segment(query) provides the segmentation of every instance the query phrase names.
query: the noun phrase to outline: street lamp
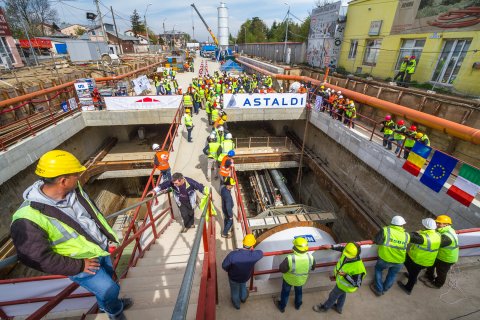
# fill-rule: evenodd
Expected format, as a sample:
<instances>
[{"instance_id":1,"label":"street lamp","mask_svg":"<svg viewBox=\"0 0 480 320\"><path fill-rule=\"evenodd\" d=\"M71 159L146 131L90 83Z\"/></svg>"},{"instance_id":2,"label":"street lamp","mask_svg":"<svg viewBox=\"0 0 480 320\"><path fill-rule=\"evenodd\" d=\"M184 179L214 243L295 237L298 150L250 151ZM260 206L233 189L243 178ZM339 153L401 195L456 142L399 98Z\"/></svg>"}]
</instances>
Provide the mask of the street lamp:
<instances>
[{"instance_id":1,"label":"street lamp","mask_svg":"<svg viewBox=\"0 0 480 320\"><path fill-rule=\"evenodd\" d=\"M146 17L146 13L148 10L149 6L153 5L150 3L149 3L146 8L144 15L145 27L146 31L147 43L147 47L148 45L147 49L149 52L149 43L150 45L149 36L147 22Z\"/></svg>"},{"instance_id":2,"label":"street lamp","mask_svg":"<svg viewBox=\"0 0 480 320\"><path fill-rule=\"evenodd\" d=\"M284 61L286 62L287 43L288 39L288 23L290 11L290 5L286 2L283 3L287 6L288 6L288 8L286 20L286 29L284 45Z\"/></svg>"}]
</instances>

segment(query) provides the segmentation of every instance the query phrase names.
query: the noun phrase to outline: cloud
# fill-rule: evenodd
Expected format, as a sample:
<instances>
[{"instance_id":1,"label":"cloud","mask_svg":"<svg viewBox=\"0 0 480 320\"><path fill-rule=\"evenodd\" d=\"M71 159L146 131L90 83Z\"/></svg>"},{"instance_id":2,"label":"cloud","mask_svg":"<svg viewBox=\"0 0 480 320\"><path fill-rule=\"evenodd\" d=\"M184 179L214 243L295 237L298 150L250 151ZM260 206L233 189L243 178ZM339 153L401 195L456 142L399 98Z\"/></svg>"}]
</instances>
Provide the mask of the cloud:
<instances>
[{"instance_id":1,"label":"cloud","mask_svg":"<svg viewBox=\"0 0 480 320\"><path fill-rule=\"evenodd\" d=\"M125 0L100 0L100 8L105 23L112 23L111 13L108 11L111 5L118 16L116 16L117 27L120 33L130 28L129 18L135 8L143 20L143 18L147 4L152 3L146 13L147 25L157 33L163 33L163 21L165 20L165 30L178 30L192 34L192 19L195 32L195 38L200 41L206 41L209 36L208 32L198 16L190 5L193 1L196 6L214 33L218 34L218 22L217 11L220 1L205 0L201 1L187 0L164 0L160 1L146 0L129 1ZM236 36L241 25L246 19L258 16L269 25L275 21L282 21L287 13L288 8L285 2L289 3L292 14L304 20L313 8L315 0L224 0L229 11L229 30L232 35ZM59 0L58 4L53 4L59 13L61 20L70 23L78 23L89 24L85 17L85 11L96 12L95 4L90 0L80 0L73 2L69 1L63 3Z\"/></svg>"}]
</instances>

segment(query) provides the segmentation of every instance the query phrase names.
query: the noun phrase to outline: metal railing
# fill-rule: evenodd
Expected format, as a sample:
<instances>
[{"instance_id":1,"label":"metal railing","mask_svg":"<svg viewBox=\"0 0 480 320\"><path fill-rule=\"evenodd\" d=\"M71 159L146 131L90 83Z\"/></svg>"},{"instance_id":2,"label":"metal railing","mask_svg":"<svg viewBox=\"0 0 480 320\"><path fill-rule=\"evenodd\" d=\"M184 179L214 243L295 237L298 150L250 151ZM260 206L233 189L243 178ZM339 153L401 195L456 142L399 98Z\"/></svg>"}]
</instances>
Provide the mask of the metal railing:
<instances>
[{"instance_id":1,"label":"metal railing","mask_svg":"<svg viewBox=\"0 0 480 320\"><path fill-rule=\"evenodd\" d=\"M265 147L278 148L282 147L286 148L290 150L292 147L292 141L289 140L288 137L280 137L269 136L265 137L260 137L238 138L234 138L236 148L246 148Z\"/></svg>"},{"instance_id":2,"label":"metal railing","mask_svg":"<svg viewBox=\"0 0 480 320\"><path fill-rule=\"evenodd\" d=\"M237 204L237 220L241 225L243 233L243 235L245 235L251 232L246 214L246 210L243 201L239 187L238 179L237 174L235 168L231 168L231 175L237 183L236 184L234 189L235 189L236 200Z\"/></svg>"}]
</instances>

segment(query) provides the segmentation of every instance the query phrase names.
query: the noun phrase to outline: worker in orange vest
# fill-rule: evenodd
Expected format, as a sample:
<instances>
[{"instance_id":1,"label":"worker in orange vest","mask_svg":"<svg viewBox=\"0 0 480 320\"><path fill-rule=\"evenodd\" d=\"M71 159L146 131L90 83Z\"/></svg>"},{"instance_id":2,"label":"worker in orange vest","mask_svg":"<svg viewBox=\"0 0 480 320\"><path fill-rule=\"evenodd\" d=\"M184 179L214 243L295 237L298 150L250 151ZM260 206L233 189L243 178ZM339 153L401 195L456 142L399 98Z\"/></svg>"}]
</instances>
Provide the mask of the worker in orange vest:
<instances>
[{"instance_id":1,"label":"worker in orange vest","mask_svg":"<svg viewBox=\"0 0 480 320\"><path fill-rule=\"evenodd\" d=\"M221 179L223 184L225 182L227 178L231 177L231 173L232 173L231 169L234 167L233 158L235 156L235 152L234 150L230 150L227 154L222 160L220 164L220 168L219 173L222 178Z\"/></svg>"},{"instance_id":2,"label":"worker in orange vest","mask_svg":"<svg viewBox=\"0 0 480 320\"><path fill-rule=\"evenodd\" d=\"M155 168L159 170L160 170L163 181L170 181L171 179L171 169L168 161L169 159L169 152L162 149L158 144L154 143L152 146L152 150L155 151L154 162Z\"/></svg>"}]
</instances>

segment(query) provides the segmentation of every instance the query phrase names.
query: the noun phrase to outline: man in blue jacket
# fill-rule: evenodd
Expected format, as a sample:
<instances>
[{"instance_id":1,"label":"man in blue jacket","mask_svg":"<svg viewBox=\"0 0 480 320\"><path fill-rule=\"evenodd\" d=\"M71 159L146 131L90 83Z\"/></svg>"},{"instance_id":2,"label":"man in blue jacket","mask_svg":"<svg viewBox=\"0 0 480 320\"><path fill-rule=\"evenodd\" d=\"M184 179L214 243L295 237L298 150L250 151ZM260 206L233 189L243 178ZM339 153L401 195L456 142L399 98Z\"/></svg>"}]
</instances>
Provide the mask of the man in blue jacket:
<instances>
[{"instance_id":1,"label":"man in blue jacket","mask_svg":"<svg viewBox=\"0 0 480 320\"><path fill-rule=\"evenodd\" d=\"M231 252L227 255L222 263L222 267L228 274L231 292L231 299L234 306L237 310L240 309L240 302L245 303L248 297L248 293L246 285L252 274L256 262L260 260L263 256L263 252L260 250L253 250L256 240L253 234L247 234L243 240L243 249L238 249Z\"/></svg>"},{"instance_id":2,"label":"man in blue jacket","mask_svg":"<svg viewBox=\"0 0 480 320\"><path fill-rule=\"evenodd\" d=\"M222 211L224 218L224 228L221 236L224 238L231 238L231 234L229 232L233 224L233 212L234 202L231 193L232 188L236 183L234 179L228 176L225 181L225 185L221 187Z\"/></svg>"}]
</instances>

